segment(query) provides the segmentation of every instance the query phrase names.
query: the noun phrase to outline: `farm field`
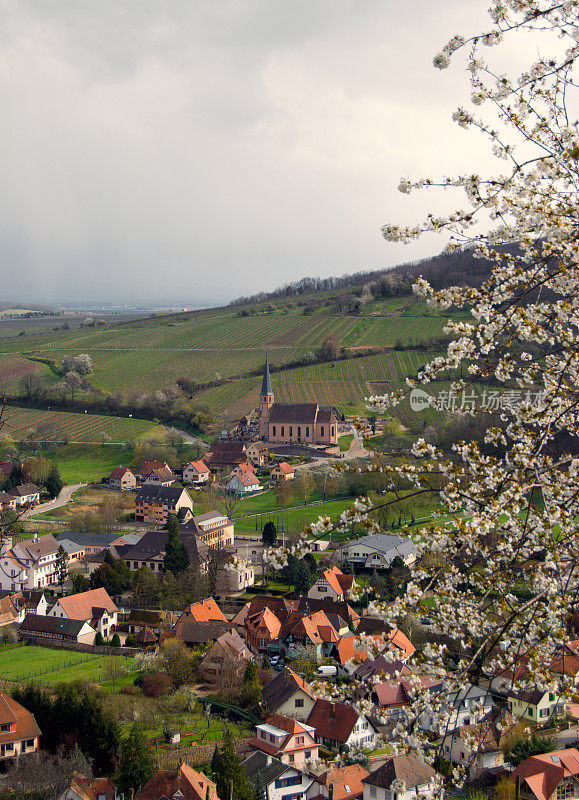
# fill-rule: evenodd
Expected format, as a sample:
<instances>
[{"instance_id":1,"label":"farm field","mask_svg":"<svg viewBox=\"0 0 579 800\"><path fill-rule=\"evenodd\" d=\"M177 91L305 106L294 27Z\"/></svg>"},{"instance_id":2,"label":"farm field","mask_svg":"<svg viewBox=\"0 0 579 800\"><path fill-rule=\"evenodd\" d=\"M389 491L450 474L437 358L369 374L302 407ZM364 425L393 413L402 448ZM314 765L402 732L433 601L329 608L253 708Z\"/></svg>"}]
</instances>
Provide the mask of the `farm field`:
<instances>
[{"instance_id":1,"label":"farm field","mask_svg":"<svg viewBox=\"0 0 579 800\"><path fill-rule=\"evenodd\" d=\"M2 432L18 440L27 438L41 442L82 442L99 444L101 435L108 437L108 441L119 443L136 440L156 435L163 428L149 421L102 415L84 414L72 412L40 410L10 406L6 408L4 417L5 425Z\"/></svg>"},{"instance_id":2,"label":"farm field","mask_svg":"<svg viewBox=\"0 0 579 800\"><path fill-rule=\"evenodd\" d=\"M18 384L21 378L27 374L44 371L45 367L41 364L33 362L16 353L0 354L0 392L7 396L13 394L18 391Z\"/></svg>"},{"instance_id":3,"label":"farm field","mask_svg":"<svg viewBox=\"0 0 579 800\"><path fill-rule=\"evenodd\" d=\"M33 679L38 682L53 685L62 681L83 680L98 682L108 680L107 671L112 663L122 664L128 672L134 671L134 662L132 658L123 655L115 656L87 654L73 651L54 649L31 645L0 650L0 676L11 681L23 681Z\"/></svg>"}]
</instances>

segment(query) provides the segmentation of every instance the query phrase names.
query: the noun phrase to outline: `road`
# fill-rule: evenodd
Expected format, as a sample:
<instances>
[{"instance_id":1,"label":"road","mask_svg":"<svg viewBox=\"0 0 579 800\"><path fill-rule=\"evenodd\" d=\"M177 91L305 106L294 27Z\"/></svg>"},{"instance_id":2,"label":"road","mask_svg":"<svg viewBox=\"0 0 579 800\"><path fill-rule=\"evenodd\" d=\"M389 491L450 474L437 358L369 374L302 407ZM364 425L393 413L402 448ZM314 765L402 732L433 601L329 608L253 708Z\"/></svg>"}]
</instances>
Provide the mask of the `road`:
<instances>
[{"instance_id":1,"label":"road","mask_svg":"<svg viewBox=\"0 0 579 800\"><path fill-rule=\"evenodd\" d=\"M67 504L72 496L72 494L80 488L87 485L86 483L78 483L80 484L67 485L63 487L57 498L53 500L39 505L27 511L22 515L21 519L25 520L29 518L53 509L61 507Z\"/></svg>"},{"instance_id":2,"label":"road","mask_svg":"<svg viewBox=\"0 0 579 800\"><path fill-rule=\"evenodd\" d=\"M175 433L181 436L187 444L192 444L197 445L205 450L208 446L206 442L199 438L183 430L170 426L165 425L164 428L169 433Z\"/></svg>"}]
</instances>

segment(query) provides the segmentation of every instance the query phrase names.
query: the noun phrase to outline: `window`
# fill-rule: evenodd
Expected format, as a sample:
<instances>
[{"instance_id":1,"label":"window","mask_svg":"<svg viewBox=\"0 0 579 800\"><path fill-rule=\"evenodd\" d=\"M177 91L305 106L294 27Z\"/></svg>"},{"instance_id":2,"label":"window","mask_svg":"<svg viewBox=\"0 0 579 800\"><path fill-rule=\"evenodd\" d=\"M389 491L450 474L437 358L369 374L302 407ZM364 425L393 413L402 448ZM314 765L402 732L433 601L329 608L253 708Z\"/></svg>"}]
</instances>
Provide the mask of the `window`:
<instances>
[{"instance_id":1,"label":"window","mask_svg":"<svg viewBox=\"0 0 579 800\"><path fill-rule=\"evenodd\" d=\"M311 751L306 751L305 754L306 759L310 758L311 756Z\"/></svg>"},{"instance_id":2,"label":"window","mask_svg":"<svg viewBox=\"0 0 579 800\"><path fill-rule=\"evenodd\" d=\"M321 426L321 435L323 438L324 434L324 426Z\"/></svg>"},{"instance_id":3,"label":"window","mask_svg":"<svg viewBox=\"0 0 579 800\"><path fill-rule=\"evenodd\" d=\"M465 761L465 754L462 750L460 753L460 759L463 761Z\"/></svg>"},{"instance_id":4,"label":"window","mask_svg":"<svg viewBox=\"0 0 579 800\"><path fill-rule=\"evenodd\" d=\"M25 746L28 748L33 747L34 745L35 740L33 739L28 739L27 741L26 739Z\"/></svg>"},{"instance_id":5,"label":"window","mask_svg":"<svg viewBox=\"0 0 579 800\"><path fill-rule=\"evenodd\" d=\"M304 700L301 698L296 698L295 701L295 707L298 708L303 708L304 704Z\"/></svg>"},{"instance_id":6,"label":"window","mask_svg":"<svg viewBox=\"0 0 579 800\"><path fill-rule=\"evenodd\" d=\"M331 428L331 435L334 436L335 434L335 429L333 425Z\"/></svg>"},{"instance_id":7,"label":"window","mask_svg":"<svg viewBox=\"0 0 579 800\"><path fill-rule=\"evenodd\" d=\"M290 754L289 757L289 762L292 763L294 762L295 758L296 757L292 754Z\"/></svg>"},{"instance_id":8,"label":"window","mask_svg":"<svg viewBox=\"0 0 579 800\"><path fill-rule=\"evenodd\" d=\"M318 591L318 592L323 593L327 592L327 587L324 585L320 585L317 587Z\"/></svg>"},{"instance_id":9,"label":"window","mask_svg":"<svg viewBox=\"0 0 579 800\"><path fill-rule=\"evenodd\" d=\"M273 734L269 734L269 738L270 742L275 742L275 738L276 738Z\"/></svg>"},{"instance_id":10,"label":"window","mask_svg":"<svg viewBox=\"0 0 579 800\"><path fill-rule=\"evenodd\" d=\"M301 438L301 426L298 426L297 433L298 438Z\"/></svg>"},{"instance_id":11,"label":"window","mask_svg":"<svg viewBox=\"0 0 579 800\"><path fill-rule=\"evenodd\" d=\"M306 426L306 437L309 437L310 433L309 432L309 426Z\"/></svg>"},{"instance_id":12,"label":"window","mask_svg":"<svg viewBox=\"0 0 579 800\"><path fill-rule=\"evenodd\" d=\"M377 796L376 787L374 786L370 786L370 797L376 798L375 797Z\"/></svg>"},{"instance_id":13,"label":"window","mask_svg":"<svg viewBox=\"0 0 579 800\"><path fill-rule=\"evenodd\" d=\"M289 436L291 439L293 431L293 427L291 426L289 426Z\"/></svg>"},{"instance_id":14,"label":"window","mask_svg":"<svg viewBox=\"0 0 579 800\"><path fill-rule=\"evenodd\" d=\"M275 438L276 434L276 426L274 425L272 429L272 434Z\"/></svg>"}]
</instances>

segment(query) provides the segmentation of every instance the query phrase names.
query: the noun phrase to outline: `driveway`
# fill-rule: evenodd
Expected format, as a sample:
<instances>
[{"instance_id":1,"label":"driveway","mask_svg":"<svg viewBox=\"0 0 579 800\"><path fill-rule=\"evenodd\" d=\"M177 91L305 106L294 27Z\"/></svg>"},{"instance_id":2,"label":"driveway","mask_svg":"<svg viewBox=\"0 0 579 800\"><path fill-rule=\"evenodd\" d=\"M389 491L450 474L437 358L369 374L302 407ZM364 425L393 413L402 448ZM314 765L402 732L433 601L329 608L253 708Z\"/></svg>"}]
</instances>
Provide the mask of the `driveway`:
<instances>
[{"instance_id":1,"label":"driveway","mask_svg":"<svg viewBox=\"0 0 579 800\"><path fill-rule=\"evenodd\" d=\"M57 498L53 500L39 505L27 511L22 515L21 519L25 520L29 518L53 509L61 507L67 504L71 498L73 493L82 487L88 485L85 483L78 483L80 484L67 485L63 487Z\"/></svg>"}]
</instances>

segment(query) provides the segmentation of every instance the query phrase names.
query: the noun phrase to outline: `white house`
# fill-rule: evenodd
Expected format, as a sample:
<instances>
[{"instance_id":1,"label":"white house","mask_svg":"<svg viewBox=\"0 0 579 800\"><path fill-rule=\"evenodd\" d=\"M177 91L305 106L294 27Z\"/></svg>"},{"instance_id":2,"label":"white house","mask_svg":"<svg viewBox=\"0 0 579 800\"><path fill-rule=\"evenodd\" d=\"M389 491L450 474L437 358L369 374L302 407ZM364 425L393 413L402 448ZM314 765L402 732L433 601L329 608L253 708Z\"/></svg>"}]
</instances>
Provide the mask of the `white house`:
<instances>
[{"instance_id":1,"label":"white house","mask_svg":"<svg viewBox=\"0 0 579 800\"><path fill-rule=\"evenodd\" d=\"M336 566L326 570L315 582L308 592L308 599L326 599L336 601L343 601L349 599L352 590L355 586L355 581L354 576L345 574Z\"/></svg>"},{"instance_id":2,"label":"white house","mask_svg":"<svg viewBox=\"0 0 579 800\"><path fill-rule=\"evenodd\" d=\"M325 747L337 751L344 745L357 748L361 747L367 750L374 749L376 742L377 732L366 716L357 712L354 707L348 704L330 701L317 698L307 719L307 724L315 729L316 742Z\"/></svg>"},{"instance_id":3,"label":"white house","mask_svg":"<svg viewBox=\"0 0 579 800\"><path fill-rule=\"evenodd\" d=\"M463 725L469 725L478 723L492 711L495 705L489 690L479 688L467 683L461 690L447 694L441 694L435 702L439 704L439 711L445 712L446 722L442 725L442 729L435 716L423 712L418 719L419 726L426 731L433 731L437 736L441 736Z\"/></svg>"},{"instance_id":4,"label":"white house","mask_svg":"<svg viewBox=\"0 0 579 800\"><path fill-rule=\"evenodd\" d=\"M417 794L426 800L433 800L435 796L441 799L443 790L440 784L440 777L434 769L420 760L416 754L410 754L392 757L362 780L363 788L363 800L416 800Z\"/></svg>"},{"instance_id":5,"label":"white house","mask_svg":"<svg viewBox=\"0 0 579 800\"><path fill-rule=\"evenodd\" d=\"M467 772L470 779L474 779L486 771L501 768L504 764L504 752L507 748L509 738L516 721L508 712L503 712L496 709L479 722L474 724L465 724L446 735L442 742L442 756L453 763L462 766Z\"/></svg>"},{"instance_id":6,"label":"white house","mask_svg":"<svg viewBox=\"0 0 579 800\"><path fill-rule=\"evenodd\" d=\"M87 622L104 637L111 635L116 630L118 609L104 588L100 588L60 598L48 612L46 616L75 620L81 620Z\"/></svg>"},{"instance_id":7,"label":"white house","mask_svg":"<svg viewBox=\"0 0 579 800\"><path fill-rule=\"evenodd\" d=\"M288 798L304 798L314 782L307 772L303 772L295 767L285 764L279 759L260 751L255 751L243 763L247 779L255 789L258 784L258 774L261 779L261 784L269 800L288 800Z\"/></svg>"},{"instance_id":8,"label":"white house","mask_svg":"<svg viewBox=\"0 0 579 800\"><path fill-rule=\"evenodd\" d=\"M247 472L240 475L235 474L231 477L227 485L227 490L239 495L243 495L259 491L263 488L260 484L258 479L252 472Z\"/></svg>"},{"instance_id":9,"label":"white house","mask_svg":"<svg viewBox=\"0 0 579 800\"><path fill-rule=\"evenodd\" d=\"M17 543L3 553L0 557L0 588L4 590L18 591L16 590L42 588L57 583L56 568L57 553L60 545L51 534L39 537L35 534L33 539L24 540Z\"/></svg>"},{"instance_id":10,"label":"white house","mask_svg":"<svg viewBox=\"0 0 579 800\"><path fill-rule=\"evenodd\" d=\"M22 484L9 491L9 494L16 499L16 504L21 506L28 505L36 505L40 500L40 490L33 484Z\"/></svg>"},{"instance_id":11,"label":"white house","mask_svg":"<svg viewBox=\"0 0 579 800\"><path fill-rule=\"evenodd\" d=\"M416 548L411 539L397 535L383 534L365 536L359 539L346 543L336 552L349 562L358 566L373 569L383 569L388 568L394 559L400 557L408 566L416 561Z\"/></svg>"},{"instance_id":12,"label":"white house","mask_svg":"<svg viewBox=\"0 0 579 800\"><path fill-rule=\"evenodd\" d=\"M208 482L211 474L209 469L202 460L196 460L188 463L183 470L183 483L190 484L200 484Z\"/></svg>"}]
</instances>

